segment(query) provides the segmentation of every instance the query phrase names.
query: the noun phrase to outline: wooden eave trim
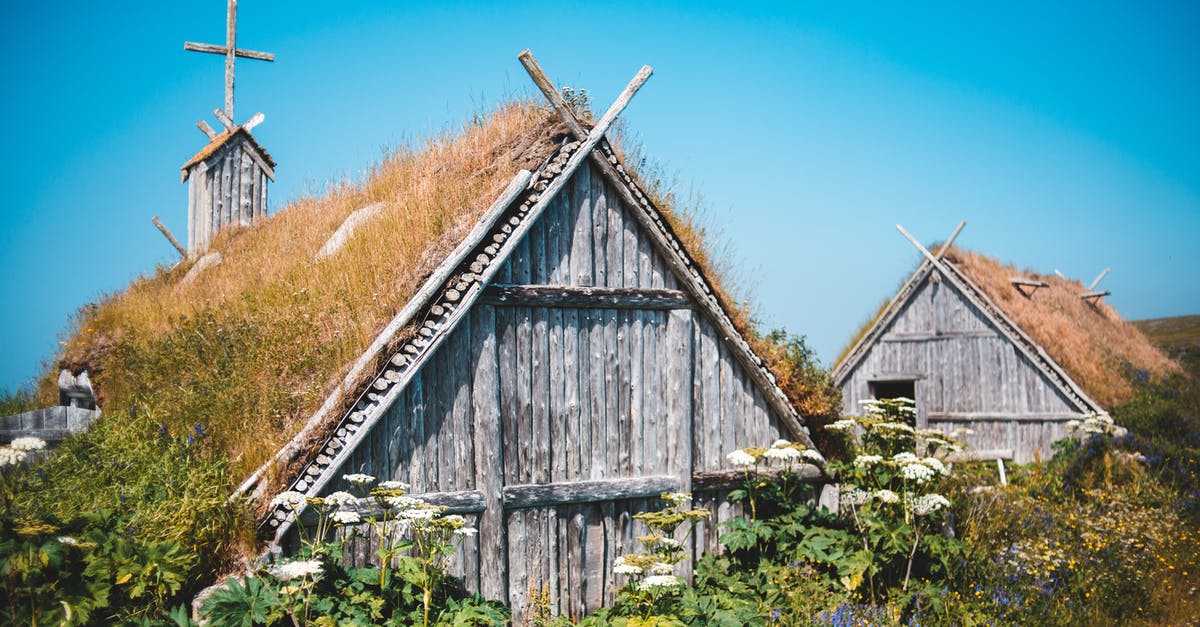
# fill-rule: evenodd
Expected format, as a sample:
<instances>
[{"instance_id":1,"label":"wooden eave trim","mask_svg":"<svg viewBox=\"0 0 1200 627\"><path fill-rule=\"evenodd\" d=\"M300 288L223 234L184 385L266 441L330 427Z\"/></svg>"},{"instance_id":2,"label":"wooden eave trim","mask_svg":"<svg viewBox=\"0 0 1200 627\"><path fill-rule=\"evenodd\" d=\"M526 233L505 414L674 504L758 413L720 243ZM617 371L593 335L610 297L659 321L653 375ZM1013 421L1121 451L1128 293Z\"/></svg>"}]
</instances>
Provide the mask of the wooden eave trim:
<instances>
[{"instance_id":1,"label":"wooden eave trim","mask_svg":"<svg viewBox=\"0 0 1200 627\"><path fill-rule=\"evenodd\" d=\"M777 384L775 378L729 318L715 291L688 255L669 225L630 175L624 169L612 148L605 141L600 147L600 151L591 153L593 161L618 192L627 205L666 263L675 273L685 291L691 295L698 307L716 327L722 337L749 376L763 391L765 400L780 417L788 430L797 441L815 450L807 430L791 402Z\"/></svg>"},{"instance_id":2,"label":"wooden eave trim","mask_svg":"<svg viewBox=\"0 0 1200 627\"><path fill-rule=\"evenodd\" d=\"M903 308L916 293L920 284L932 271L932 266L928 260L923 260L896 293L885 309L849 352L843 360L836 365L831 375L834 385L840 388L880 337Z\"/></svg>"}]
</instances>

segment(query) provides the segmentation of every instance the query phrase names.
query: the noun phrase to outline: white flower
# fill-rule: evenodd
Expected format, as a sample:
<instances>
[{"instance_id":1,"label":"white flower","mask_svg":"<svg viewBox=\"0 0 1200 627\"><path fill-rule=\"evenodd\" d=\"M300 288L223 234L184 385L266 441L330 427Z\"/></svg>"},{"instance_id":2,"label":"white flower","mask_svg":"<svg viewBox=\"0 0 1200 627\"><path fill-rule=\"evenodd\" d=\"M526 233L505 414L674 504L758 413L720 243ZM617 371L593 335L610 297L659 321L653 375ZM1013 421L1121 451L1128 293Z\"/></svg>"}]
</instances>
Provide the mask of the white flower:
<instances>
[{"instance_id":1,"label":"white flower","mask_svg":"<svg viewBox=\"0 0 1200 627\"><path fill-rule=\"evenodd\" d=\"M26 452L6 447L0 447L0 467L13 465L14 466L19 464L26 459L27 454Z\"/></svg>"},{"instance_id":2,"label":"white flower","mask_svg":"<svg viewBox=\"0 0 1200 627\"><path fill-rule=\"evenodd\" d=\"M613 573L627 575L637 575L643 572L642 568L626 562L626 556L619 556L614 563Z\"/></svg>"},{"instance_id":3,"label":"white flower","mask_svg":"<svg viewBox=\"0 0 1200 627\"><path fill-rule=\"evenodd\" d=\"M787 448L770 448L764 453L764 457L789 463L799 460L801 456L801 452L794 448L789 447Z\"/></svg>"},{"instance_id":4,"label":"white flower","mask_svg":"<svg viewBox=\"0 0 1200 627\"><path fill-rule=\"evenodd\" d=\"M288 562L274 566L269 569L269 573L278 579L285 581L300 578L312 577L316 580L322 573L322 566L320 562L316 560L305 560Z\"/></svg>"},{"instance_id":5,"label":"white flower","mask_svg":"<svg viewBox=\"0 0 1200 627\"><path fill-rule=\"evenodd\" d=\"M792 443L784 439L778 439L771 444L771 448L781 448L790 447L791 444Z\"/></svg>"},{"instance_id":6,"label":"white flower","mask_svg":"<svg viewBox=\"0 0 1200 627\"><path fill-rule=\"evenodd\" d=\"M678 576L666 574L650 575L638 583L638 589L642 591L648 591L654 588L661 587L670 587L679 586L681 582Z\"/></svg>"},{"instance_id":7,"label":"white flower","mask_svg":"<svg viewBox=\"0 0 1200 627\"><path fill-rule=\"evenodd\" d=\"M891 432L892 431L897 431L910 434L915 432L914 431L913 427L902 423L887 422L874 425L874 428L878 430Z\"/></svg>"},{"instance_id":8,"label":"white flower","mask_svg":"<svg viewBox=\"0 0 1200 627\"><path fill-rule=\"evenodd\" d=\"M378 489L390 491L400 490L401 491L406 491L410 488L409 484L400 481L391 480L382 482L378 485Z\"/></svg>"},{"instance_id":9,"label":"white flower","mask_svg":"<svg viewBox=\"0 0 1200 627\"><path fill-rule=\"evenodd\" d=\"M385 498L385 502L392 507L397 509L404 510L419 507L425 504L422 500L413 497L405 496L394 496Z\"/></svg>"},{"instance_id":10,"label":"white flower","mask_svg":"<svg viewBox=\"0 0 1200 627\"><path fill-rule=\"evenodd\" d=\"M936 473L944 476L948 474L948 471L944 465L939 459L932 457L927 457L921 460L921 463L928 467Z\"/></svg>"},{"instance_id":11,"label":"white flower","mask_svg":"<svg viewBox=\"0 0 1200 627\"><path fill-rule=\"evenodd\" d=\"M655 562L646 569L651 575L665 575L673 573L673 567L669 564L662 562Z\"/></svg>"},{"instance_id":12,"label":"white flower","mask_svg":"<svg viewBox=\"0 0 1200 627\"><path fill-rule=\"evenodd\" d=\"M882 456L876 455L860 455L855 458L853 463L855 467L863 468L876 464L882 461Z\"/></svg>"},{"instance_id":13,"label":"white flower","mask_svg":"<svg viewBox=\"0 0 1200 627\"><path fill-rule=\"evenodd\" d=\"M903 452L893 456L891 460L893 463L901 465L909 464L920 463L920 459L914 454L910 452Z\"/></svg>"},{"instance_id":14,"label":"white flower","mask_svg":"<svg viewBox=\"0 0 1200 627\"><path fill-rule=\"evenodd\" d=\"M924 516L941 509L950 507L950 502L943 496L939 494L928 494L917 498L912 505L912 509L913 513L919 516Z\"/></svg>"},{"instance_id":15,"label":"white flower","mask_svg":"<svg viewBox=\"0 0 1200 627\"><path fill-rule=\"evenodd\" d=\"M671 548L677 548L681 545L680 541L673 538L668 537L664 537L659 540L660 544L666 547Z\"/></svg>"},{"instance_id":16,"label":"white flower","mask_svg":"<svg viewBox=\"0 0 1200 627\"><path fill-rule=\"evenodd\" d=\"M306 496L298 492L289 490L279 494L271 500L270 505L272 508L285 507L295 510L308 501Z\"/></svg>"},{"instance_id":17,"label":"white flower","mask_svg":"<svg viewBox=\"0 0 1200 627\"><path fill-rule=\"evenodd\" d=\"M74 537L68 536L59 536L56 538L59 543L66 545L77 546L78 542Z\"/></svg>"},{"instance_id":18,"label":"white flower","mask_svg":"<svg viewBox=\"0 0 1200 627\"><path fill-rule=\"evenodd\" d=\"M16 438L8 445L13 449L21 451L32 451L44 449L46 445L45 441L36 437L29 436Z\"/></svg>"},{"instance_id":19,"label":"white flower","mask_svg":"<svg viewBox=\"0 0 1200 627\"><path fill-rule=\"evenodd\" d=\"M1065 428L1069 431L1073 431L1077 429L1081 424L1080 420L1076 420L1068 420L1065 424Z\"/></svg>"},{"instance_id":20,"label":"white flower","mask_svg":"<svg viewBox=\"0 0 1200 627\"><path fill-rule=\"evenodd\" d=\"M324 497L324 502L328 505L338 508L353 504L357 501L356 497L345 491L336 491Z\"/></svg>"},{"instance_id":21,"label":"white flower","mask_svg":"<svg viewBox=\"0 0 1200 627\"><path fill-rule=\"evenodd\" d=\"M686 492L667 492L662 494L661 498L673 507L680 507L690 502L692 495Z\"/></svg>"},{"instance_id":22,"label":"white flower","mask_svg":"<svg viewBox=\"0 0 1200 627\"><path fill-rule=\"evenodd\" d=\"M478 531L476 528L469 527L463 526L465 527L458 528L453 531L454 534L461 536L467 537L476 535Z\"/></svg>"},{"instance_id":23,"label":"white flower","mask_svg":"<svg viewBox=\"0 0 1200 627\"><path fill-rule=\"evenodd\" d=\"M746 467L755 465L757 461L755 457L741 449L739 449L727 455L727 460L735 466Z\"/></svg>"},{"instance_id":24,"label":"white flower","mask_svg":"<svg viewBox=\"0 0 1200 627\"><path fill-rule=\"evenodd\" d=\"M400 517L410 520L429 520L435 517L435 511L431 509L417 508L410 508L398 513Z\"/></svg>"},{"instance_id":25,"label":"white flower","mask_svg":"<svg viewBox=\"0 0 1200 627\"><path fill-rule=\"evenodd\" d=\"M851 430L856 426L856 422L851 419L841 419L830 424L825 427L826 430L836 431Z\"/></svg>"},{"instance_id":26,"label":"white flower","mask_svg":"<svg viewBox=\"0 0 1200 627\"><path fill-rule=\"evenodd\" d=\"M845 505L861 506L871 498L871 493L855 487L851 487L842 491L839 498L841 503Z\"/></svg>"},{"instance_id":27,"label":"white flower","mask_svg":"<svg viewBox=\"0 0 1200 627\"><path fill-rule=\"evenodd\" d=\"M919 463L913 463L902 467L901 472L904 477L917 483L925 483L934 477L934 471L926 465Z\"/></svg>"},{"instance_id":28,"label":"white flower","mask_svg":"<svg viewBox=\"0 0 1200 627\"><path fill-rule=\"evenodd\" d=\"M890 490L885 489L874 492L873 498L885 503L897 503L901 498L894 492Z\"/></svg>"},{"instance_id":29,"label":"white flower","mask_svg":"<svg viewBox=\"0 0 1200 627\"><path fill-rule=\"evenodd\" d=\"M338 511L331 514L331 519L335 524L344 525L356 524L361 522L361 518L358 513L351 511Z\"/></svg>"},{"instance_id":30,"label":"white flower","mask_svg":"<svg viewBox=\"0 0 1200 627\"><path fill-rule=\"evenodd\" d=\"M346 474L342 476L344 480L356 486L364 486L375 482L376 477L361 473L355 473L353 474Z\"/></svg>"},{"instance_id":31,"label":"white flower","mask_svg":"<svg viewBox=\"0 0 1200 627\"><path fill-rule=\"evenodd\" d=\"M825 461L819 452L813 449L804 449L801 453L802 458L815 463L822 463Z\"/></svg>"}]
</instances>

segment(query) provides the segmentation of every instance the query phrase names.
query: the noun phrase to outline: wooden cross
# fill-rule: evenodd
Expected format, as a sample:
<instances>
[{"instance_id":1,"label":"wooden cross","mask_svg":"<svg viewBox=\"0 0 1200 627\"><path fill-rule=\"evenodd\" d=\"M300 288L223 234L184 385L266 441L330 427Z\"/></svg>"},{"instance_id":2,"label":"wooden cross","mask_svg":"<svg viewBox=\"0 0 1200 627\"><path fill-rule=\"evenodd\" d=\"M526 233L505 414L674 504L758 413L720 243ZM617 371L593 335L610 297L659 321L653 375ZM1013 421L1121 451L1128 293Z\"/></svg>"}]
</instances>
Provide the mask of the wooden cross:
<instances>
[{"instance_id":1,"label":"wooden cross","mask_svg":"<svg viewBox=\"0 0 1200 627\"><path fill-rule=\"evenodd\" d=\"M184 50L225 55L225 104L223 112L219 113L218 117L227 130L231 130L235 126L233 122L234 114L234 89L235 57L243 57L273 62L275 58L274 54L265 52L236 48L236 22L237 0L228 0L226 32L226 42L225 46L189 42L185 42ZM200 130L204 130L206 125L202 125Z\"/></svg>"}]
</instances>

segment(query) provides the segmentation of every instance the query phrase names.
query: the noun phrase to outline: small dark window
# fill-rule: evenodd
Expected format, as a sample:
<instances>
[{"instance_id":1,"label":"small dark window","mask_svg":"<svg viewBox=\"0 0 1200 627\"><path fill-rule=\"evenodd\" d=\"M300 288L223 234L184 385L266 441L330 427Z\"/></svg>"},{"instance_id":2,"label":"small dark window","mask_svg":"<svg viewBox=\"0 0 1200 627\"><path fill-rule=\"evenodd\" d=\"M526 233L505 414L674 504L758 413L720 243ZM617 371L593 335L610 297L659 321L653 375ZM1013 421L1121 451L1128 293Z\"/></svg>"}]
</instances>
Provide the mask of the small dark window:
<instances>
[{"instance_id":1,"label":"small dark window","mask_svg":"<svg viewBox=\"0 0 1200 627\"><path fill-rule=\"evenodd\" d=\"M873 397L878 400L885 399L905 398L915 401L915 380L889 380L887 381L874 381L870 382L870 390ZM915 416L909 415L905 417L907 423L915 425Z\"/></svg>"}]
</instances>

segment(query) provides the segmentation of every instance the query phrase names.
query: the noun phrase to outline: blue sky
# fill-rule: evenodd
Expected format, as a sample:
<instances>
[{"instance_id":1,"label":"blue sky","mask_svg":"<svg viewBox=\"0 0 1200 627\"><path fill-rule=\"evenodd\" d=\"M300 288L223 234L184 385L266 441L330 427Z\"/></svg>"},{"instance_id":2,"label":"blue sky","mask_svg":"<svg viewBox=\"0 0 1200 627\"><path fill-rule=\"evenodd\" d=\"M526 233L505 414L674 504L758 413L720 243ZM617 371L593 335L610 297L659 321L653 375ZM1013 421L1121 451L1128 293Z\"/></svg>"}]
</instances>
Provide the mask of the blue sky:
<instances>
[{"instance_id":1,"label":"blue sky","mask_svg":"<svg viewBox=\"0 0 1200 627\"><path fill-rule=\"evenodd\" d=\"M643 63L656 72L623 116L653 158L678 176L679 191L703 197L705 224L722 235L763 321L805 335L827 366L860 324L915 265L918 253L893 228L900 222L925 243L945 238L961 218L968 221L959 243L1018 266L1090 280L1107 266L1111 302L1128 319L1200 313L1200 20L1200 5L1191 2L706 4L702 3L430 3L243 0L239 9L239 46L277 53L277 62L238 61L237 122L260 110L268 117L255 133L279 164L271 208L360 175L388 149L460 124L504 99L533 92L515 56L530 47L556 82L586 88L602 111ZM0 389L31 381L54 351L72 312L176 256L149 220L156 214L177 234L185 234L186 196L177 168L206 142L193 123L223 103L221 57L183 51L184 40L223 44L225 6L223 1L19 3L8 8L0 32L7 147L0 170L0 294Z\"/></svg>"}]
</instances>

